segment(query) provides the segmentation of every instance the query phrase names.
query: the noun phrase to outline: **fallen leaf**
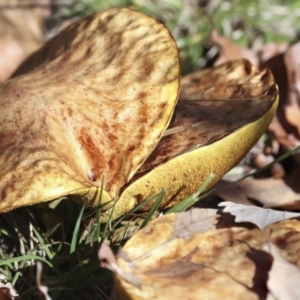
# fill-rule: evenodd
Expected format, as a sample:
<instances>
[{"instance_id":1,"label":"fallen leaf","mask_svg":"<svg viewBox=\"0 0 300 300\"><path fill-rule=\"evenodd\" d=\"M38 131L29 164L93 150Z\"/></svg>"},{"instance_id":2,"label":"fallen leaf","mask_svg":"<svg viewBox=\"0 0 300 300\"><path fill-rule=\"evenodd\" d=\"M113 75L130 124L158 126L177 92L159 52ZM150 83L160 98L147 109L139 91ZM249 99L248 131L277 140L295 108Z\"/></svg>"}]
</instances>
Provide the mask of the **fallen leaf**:
<instances>
[{"instance_id":1,"label":"fallen leaf","mask_svg":"<svg viewBox=\"0 0 300 300\"><path fill-rule=\"evenodd\" d=\"M274 42L276 43L271 43L262 45L259 49L258 52L259 59L261 63L265 63L268 62L275 57L276 57L285 53L289 47L289 44L286 42ZM268 68L272 69L274 68L272 68L268 66Z\"/></svg>"},{"instance_id":2,"label":"fallen leaf","mask_svg":"<svg viewBox=\"0 0 300 300\"><path fill-rule=\"evenodd\" d=\"M204 209L206 210L191 209L189 211L177 214L174 232L174 235L179 238L184 238L182 239L188 240L196 233L201 233L214 228L217 222L218 217L217 213L217 209Z\"/></svg>"},{"instance_id":3,"label":"fallen leaf","mask_svg":"<svg viewBox=\"0 0 300 300\"><path fill-rule=\"evenodd\" d=\"M222 210L235 216L235 222L249 222L255 224L259 229L263 230L271 224L289 219L294 218L300 217L300 213L296 213L284 211L279 211L271 209L263 208L252 206L248 206L231 202L222 202L217 206L222 207L226 207Z\"/></svg>"},{"instance_id":4,"label":"fallen leaf","mask_svg":"<svg viewBox=\"0 0 300 300\"><path fill-rule=\"evenodd\" d=\"M224 182L217 187L216 194L220 197L227 201L230 201L242 204L250 204L248 199L252 199L260 202L265 207L281 207L289 203L300 200L300 193L295 191L290 187L286 183L283 179L276 179L272 178L260 179L248 178L239 182L229 183Z\"/></svg>"},{"instance_id":5,"label":"fallen leaf","mask_svg":"<svg viewBox=\"0 0 300 300\"><path fill-rule=\"evenodd\" d=\"M272 135L285 149L290 150L294 149L295 147L299 145L299 139L292 133L288 133L281 123L277 117L274 117L268 129L268 130Z\"/></svg>"},{"instance_id":6,"label":"fallen leaf","mask_svg":"<svg viewBox=\"0 0 300 300\"><path fill-rule=\"evenodd\" d=\"M300 136L300 120L299 122L300 114L300 70L299 66L300 62L298 53L300 49L300 43L296 43L288 49L284 56L284 60L287 71L289 86L289 97L285 107L285 117L287 121L290 125L294 127L293 133L296 135L299 140Z\"/></svg>"},{"instance_id":7,"label":"fallen leaf","mask_svg":"<svg viewBox=\"0 0 300 300\"><path fill-rule=\"evenodd\" d=\"M300 91L300 83L299 56L296 54L299 52L300 48L300 42L299 42L289 47L289 48L286 52L284 58L285 66L286 64L288 78L291 92L296 93L299 95Z\"/></svg>"},{"instance_id":8,"label":"fallen leaf","mask_svg":"<svg viewBox=\"0 0 300 300\"><path fill-rule=\"evenodd\" d=\"M117 270L117 261L110 247L106 243L102 243L102 244L98 252L98 257L100 261L101 265L101 267L106 268L108 268L112 270Z\"/></svg>"},{"instance_id":9,"label":"fallen leaf","mask_svg":"<svg viewBox=\"0 0 300 300\"><path fill-rule=\"evenodd\" d=\"M12 300L19 296L16 290L11 283L7 278L7 277L2 274L0 274L0 300Z\"/></svg>"},{"instance_id":10,"label":"fallen leaf","mask_svg":"<svg viewBox=\"0 0 300 300\"><path fill-rule=\"evenodd\" d=\"M290 129L289 125L285 119L285 115L284 110L285 110L285 106L288 102L289 85L288 82L287 69L284 60L284 56L289 46L286 42L281 43L274 43L263 45L258 51L258 56L260 59L260 70L267 68L271 70L277 84L279 88L279 96L280 100L277 115L280 121L286 130Z\"/></svg>"},{"instance_id":11,"label":"fallen leaf","mask_svg":"<svg viewBox=\"0 0 300 300\"><path fill-rule=\"evenodd\" d=\"M296 135L299 141L300 133L300 121L299 123L300 115L300 110L298 102L295 96L290 96L291 101L285 108L285 114L286 118L291 125L295 127L297 131L297 135Z\"/></svg>"},{"instance_id":12,"label":"fallen leaf","mask_svg":"<svg viewBox=\"0 0 300 300\"><path fill-rule=\"evenodd\" d=\"M283 221L269 226L263 231L256 228L247 227L245 223L236 228L232 223L222 227L221 223L226 214L221 214L217 229L210 229L204 232L202 231L201 220L206 220L206 214L199 212L199 219L198 228L200 233L195 229L188 239L176 236L177 214L169 214L156 219L151 222L134 236L126 243L117 259L120 268L140 279L140 285L137 287L116 274L115 288L119 299L200 299L247 299L254 300L265 299L268 292L266 285L268 278L268 273L272 265L272 256L261 249L269 240L276 245L280 245L280 253L286 259L300 267L299 249L300 222L296 220ZM188 222L190 215L188 211L185 224L187 228L195 221Z\"/></svg>"},{"instance_id":13,"label":"fallen leaf","mask_svg":"<svg viewBox=\"0 0 300 300\"><path fill-rule=\"evenodd\" d=\"M102 244L98 252L98 257L103 268L107 268L114 272L124 279L126 281L134 285L135 286L140 286L140 279L130 273L124 272L124 270L123 269L119 267L117 260L111 249L106 243L102 243Z\"/></svg>"},{"instance_id":14,"label":"fallen leaf","mask_svg":"<svg viewBox=\"0 0 300 300\"><path fill-rule=\"evenodd\" d=\"M273 261L271 270L269 272L269 277L267 282L267 286L269 290L267 300L283 299L286 300L298 300L299 298L300 268L297 266L289 262L281 256L279 250L273 243L268 243L263 246L263 250L269 253L273 256Z\"/></svg>"},{"instance_id":15,"label":"fallen leaf","mask_svg":"<svg viewBox=\"0 0 300 300\"><path fill-rule=\"evenodd\" d=\"M7 288L0 288L0 300L13 300L13 298L11 296L10 290Z\"/></svg>"},{"instance_id":16,"label":"fallen leaf","mask_svg":"<svg viewBox=\"0 0 300 300\"><path fill-rule=\"evenodd\" d=\"M216 66L224 63L228 61L244 58L250 61L254 66L258 66L258 59L254 52L250 49L244 48L238 45L233 42L228 38L221 36L216 29L213 29L211 33L210 39L216 44L220 46L220 50L219 57L215 63Z\"/></svg>"},{"instance_id":17,"label":"fallen leaf","mask_svg":"<svg viewBox=\"0 0 300 300\"><path fill-rule=\"evenodd\" d=\"M244 190L240 185L240 183L244 181L244 180L236 182L231 182L223 180L221 180L214 186L216 189L214 193L214 194L226 201L228 201L236 203L250 206L254 206L254 204L248 199L247 195Z\"/></svg>"},{"instance_id":18,"label":"fallen leaf","mask_svg":"<svg viewBox=\"0 0 300 300\"><path fill-rule=\"evenodd\" d=\"M254 163L256 168L258 169L266 167L268 164L272 163L275 159L273 155L267 155L263 153L259 153L253 157L253 163ZM270 169L270 171L272 175L272 177L277 179L279 178L283 178L285 174L285 171L283 167L280 163L275 163Z\"/></svg>"}]
</instances>

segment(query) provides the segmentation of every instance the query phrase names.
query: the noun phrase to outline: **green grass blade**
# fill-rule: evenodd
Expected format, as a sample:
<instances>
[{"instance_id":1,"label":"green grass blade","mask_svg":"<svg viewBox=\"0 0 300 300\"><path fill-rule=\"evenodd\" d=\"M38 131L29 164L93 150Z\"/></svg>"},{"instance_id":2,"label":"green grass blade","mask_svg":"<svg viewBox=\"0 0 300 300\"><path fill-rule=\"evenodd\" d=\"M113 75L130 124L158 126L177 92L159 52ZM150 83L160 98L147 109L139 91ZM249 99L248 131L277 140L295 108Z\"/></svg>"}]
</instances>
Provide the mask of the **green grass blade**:
<instances>
[{"instance_id":1,"label":"green grass blade","mask_svg":"<svg viewBox=\"0 0 300 300\"><path fill-rule=\"evenodd\" d=\"M131 215L142 208L142 207L146 205L150 202L154 200L155 198L159 197L159 196L161 193L154 195L148 198L142 202L126 214L118 219L115 223L111 230L113 230L127 217Z\"/></svg>"},{"instance_id":2,"label":"green grass blade","mask_svg":"<svg viewBox=\"0 0 300 300\"><path fill-rule=\"evenodd\" d=\"M11 282L12 286L16 286L15 285L20 276L22 276L22 273L19 271L18 270L12 279ZM21 268L23 268L25 264L24 262L24 265L21 265Z\"/></svg>"},{"instance_id":3,"label":"green grass blade","mask_svg":"<svg viewBox=\"0 0 300 300\"><path fill-rule=\"evenodd\" d=\"M61 228L62 222L61 222L59 223L52 228L44 234L44 236L46 239L50 237L60 226Z\"/></svg>"},{"instance_id":4,"label":"green grass blade","mask_svg":"<svg viewBox=\"0 0 300 300\"><path fill-rule=\"evenodd\" d=\"M179 203L173 207L168 210L167 211L166 213L182 212L187 210L190 207L200 200L199 196L200 196L205 189L209 184L214 177L215 176L214 174L210 174L205 180L200 187L197 192L189 196ZM202 200L205 197L201 197Z\"/></svg>"},{"instance_id":5,"label":"green grass blade","mask_svg":"<svg viewBox=\"0 0 300 300\"><path fill-rule=\"evenodd\" d=\"M117 187L116 191L116 195L113 206L112 206L110 214L108 220L105 225L102 237L103 237L103 240L106 240L108 236L108 230L109 226L111 227L112 218L114 213L115 207L119 199L120 183L121 180L122 182L123 173L124 169L124 165L125 157L123 157L120 172L120 178Z\"/></svg>"},{"instance_id":6,"label":"green grass blade","mask_svg":"<svg viewBox=\"0 0 300 300\"><path fill-rule=\"evenodd\" d=\"M123 244L121 243L125 240L128 229L131 222L130 220L126 225L125 229L122 236L120 240L120 244Z\"/></svg>"},{"instance_id":7,"label":"green grass blade","mask_svg":"<svg viewBox=\"0 0 300 300\"><path fill-rule=\"evenodd\" d=\"M99 210L99 206L88 210L84 212L82 219L83 220L84 220L96 214ZM103 208L112 202L114 201L112 200L107 202L106 202L100 205L101 210L101 212Z\"/></svg>"},{"instance_id":8,"label":"green grass blade","mask_svg":"<svg viewBox=\"0 0 300 300\"><path fill-rule=\"evenodd\" d=\"M154 204L151 208L151 209L143 221L140 227L140 229L144 227L151 219L153 215L159 207L165 196L166 192L164 189L159 195L157 198L157 199Z\"/></svg>"},{"instance_id":9,"label":"green grass blade","mask_svg":"<svg viewBox=\"0 0 300 300\"><path fill-rule=\"evenodd\" d=\"M85 205L83 205L81 209L78 217L76 223L73 234L71 244L70 250L70 254L74 253L76 249L77 239L78 241L78 235L82 218L85 207Z\"/></svg>"},{"instance_id":10,"label":"green grass blade","mask_svg":"<svg viewBox=\"0 0 300 300\"><path fill-rule=\"evenodd\" d=\"M105 224L104 231L103 229L102 239L105 240L107 239L108 235L108 229L111 223L112 218L116 204L117 204L118 198L116 198L116 199L111 209L111 210L108 220Z\"/></svg>"},{"instance_id":11,"label":"green grass blade","mask_svg":"<svg viewBox=\"0 0 300 300\"><path fill-rule=\"evenodd\" d=\"M8 265L12 263L25 261L28 260L38 260L43 262L47 264L51 267L52 267L52 264L44 258L39 256L33 255L23 255L21 256L12 258L3 260L0 261L0 266L4 265Z\"/></svg>"},{"instance_id":12,"label":"green grass blade","mask_svg":"<svg viewBox=\"0 0 300 300\"><path fill-rule=\"evenodd\" d=\"M94 271L100 269L100 265L99 261L95 261L94 263L87 265L83 268L81 269L79 273L78 272L73 276L69 280L69 284L77 284L82 278L86 278Z\"/></svg>"},{"instance_id":13,"label":"green grass blade","mask_svg":"<svg viewBox=\"0 0 300 300\"><path fill-rule=\"evenodd\" d=\"M274 165L282 161L292 155L297 154L300 150L300 146L298 146L293 149L286 152L279 157L275 159L275 160L264 167L259 169L256 171L250 173L246 175L237 181L235 182L238 182L245 179L246 178L250 177L255 176L269 169Z\"/></svg>"},{"instance_id":14,"label":"green grass blade","mask_svg":"<svg viewBox=\"0 0 300 300\"><path fill-rule=\"evenodd\" d=\"M37 230L36 229L32 223L32 227L33 231L37 238L40 244L43 248L43 249L50 260L53 259L53 255L50 250L49 247L48 247L44 245L46 244L44 240Z\"/></svg>"},{"instance_id":15,"label":"green grass blade","mask_svg":"<svg viewBox=\"0 0 300 300\"><path fill-rule=\"evenodd\" d=\"M97 225L99 224L94 223L90 225L92 226L91 227L89 231L88 235L85 240L85 245L92 243L92 241L95 241L95 238L93 237L97 237L98 238L97 241L99 241L99 238L100 234L98 237L97 230L99 226Z\"/></svg>"},{"instance_id":16,"label":"green grass blade","mask_svg":"<svg viewBox=\"0 0 300 300\"><path fill-rule=\"evenodd\" d=\"M97 211L96 218L97 229L96 230L96 238L97 242L100 242L101 238L100 231L100 219L102 207L101 209L102 199L102 198L104 186L104 177L103 175L101 185L101 189L99 199L98 209L99 208Z\"/></svg>"}]
</instances>

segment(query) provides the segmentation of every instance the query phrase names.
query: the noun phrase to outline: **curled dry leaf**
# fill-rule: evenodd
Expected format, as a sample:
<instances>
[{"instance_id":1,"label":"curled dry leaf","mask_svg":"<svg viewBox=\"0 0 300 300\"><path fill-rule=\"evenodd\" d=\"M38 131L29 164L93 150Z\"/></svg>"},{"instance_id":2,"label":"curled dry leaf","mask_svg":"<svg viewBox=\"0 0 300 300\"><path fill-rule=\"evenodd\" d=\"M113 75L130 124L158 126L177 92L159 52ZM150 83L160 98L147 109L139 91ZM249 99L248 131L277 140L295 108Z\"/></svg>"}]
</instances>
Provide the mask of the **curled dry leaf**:
<instances>
[{"instance_id":1,"label":"curled dry leaf","mask_svg":"<svg viewBox=\"0 0 300 300\"><path fill-rule=\"evenodd\" d=\"M284 211L279 211L271 209L257 207L244 205L231 202L221 202L218 207L226 207L222 210L235 216L235 222L249 222L254 224L263 231L268 225L281 221L289 219L294 218L300 217L300 213L296 213Z\"/></svg>"},{"instance_id":2,"label":"curled dry leaf","mask_svg":"<svg viewBox=\"0 0 300 300\"><path fill-rule=\"evenodd\" d=\"M122 255L118 257L118 265L125 271L140 279L140 286L137 287L116 274L116 288L119 294L119 299L225 299L235 300L246 299L252 300L265 299L268 292L266 285L268 278L268 273L272 265L272 256L263 250L263 246L270 241L279 247L280 254L291 263L300 266L300 259L299 254L300 222L296 220L290 220L271 225L262 231L256 228L250 228L245 224L238 227L231 223L223 226L221 222L225 215L219 217L218 229L212 229L202 232L202 226L198 226L199 232L195 230L187 240L175 234L178 214L168 214L151 222L128 241L122 250ZM199 211L198 216L199 224L201 224L201 214ZM186 220L190 219L189 211L186 216ZM187 220L186 226L190 225ZM206 214L202 215L206 218Z\"/></svg>"},{"instance_id":3,"label":"curled dry leaf","mask_svg":"<svg viewBox=\"0 0 300 300\"><path fill-rule=\"evenodd\" d=\"M0 299L3 300L12 300L19 296L16 290L6 277L2 274L0 274Z\"/></svg>"},{"instance_id":4,"label":"curled dry leaf","mask_svg":"<svg viewBox=\"0 0 300 300\"><path fill-rule=\"evenodd\" d=\"M273 257L273 261L271 270L269 271L267 285L269 291L268 295L267 300L274 300L278 299L291 300L298 300L299 298L300 268L293 264L289 262L280 255L280 251L273 243L268 243L263 246L263 250L270 253Z\"/></svg>"},{"instance_id":5,"label":"curled dry leaf","mask_svg":"<svg viewBox=\"0 0 300 300\"><path fill-rule=\"evenodd\" d=\"M233 165L237 164L265 131L276 111L278 93L271 73L266 70L258 74L252 65L244 60L233 62L183 78L180 99L176 107L179 87L179 63L176 45L168 30L154 19L141 13L127 9L113 9L91 15L73 24L25 61L15 73L16 77L0 85L0 104L2 115L0 122L0 196L0 211L7 211L17 207L51 200L71 194L75 200L93 206L98 205L101 184L104 179L102 203L117 198L117 191L120 186L120 195L115 207L113 218L123 215L150 196L160 193L163 189L167 190L162 206L171 206L196 191L209 174L215 173L211 186L224 175ZM110 213L108 209L101 219L106 220Z\"/></svg>"}]
</instances>

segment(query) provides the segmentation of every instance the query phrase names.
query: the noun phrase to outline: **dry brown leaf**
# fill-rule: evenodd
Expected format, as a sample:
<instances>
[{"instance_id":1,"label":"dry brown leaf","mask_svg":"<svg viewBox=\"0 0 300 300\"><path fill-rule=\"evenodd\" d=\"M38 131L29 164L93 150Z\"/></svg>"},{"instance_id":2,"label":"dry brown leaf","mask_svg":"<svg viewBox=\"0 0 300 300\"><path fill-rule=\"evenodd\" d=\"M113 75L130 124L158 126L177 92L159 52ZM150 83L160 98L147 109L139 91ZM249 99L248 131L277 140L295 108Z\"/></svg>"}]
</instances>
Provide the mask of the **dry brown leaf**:
<instances>
[{"instance_id":1,"label":"dry brown leaf","mask_svg":"<svg viewBox=\"0 0 300 300\"><path fill-rule=\"evenodd\" d=\"M13 298L11 296L10 290L7 288L0 288L0 300L13 300Z\"/></svg>"},{"instance_id":2,"label":"dry brown leaf","mask_svg":"<svg viewBox=\"0 0 300 300\"><path fill-rule=\"evenodd\" d=\"M262 45L258 51L258 54L260 62L264 64L264 63L269 62L275 57L277 57L285 53L287 50L289 46L290 45L286 42L274 42L276 43L271 43Z\"/></svg>"},{"instance_id":3,"label":"dry brown leaf","mask_svg":"<svg viewBox=\"0 0 300 300\"><path fill-rule=\"evenodd\" d=\"M258 169L266 167L268 164L272 163L275 159L273 155L267 155L263 153L259 153L253 157L253 162L256 168L258 168ZM281 164L279 163L275 163L270 169L270 171L272 175L272 177L277 179L279 178L283 178L285 175L285 170Z\"/></svg>"},{"instance_id":4,"label":"dry brown leaf","mask_svg":"<svg viewBox=\"0 0 300 300\"><path fill-rule=\"evenodd\" d=\"M273 43L262 46L258 53L259 58L260 56L260 69L267 68L271 70L277 84L279 88L279 97L280 101L277 113L277 117L280 121L280 124L277 119L276 124L271 123L272 129L269 130L275 131L275 138L279 137L279 142L283 142L282 146L286 147L285 144L289 142L285 140L287 135L292 133L293 128L287 121L285 115L285 107L288 103L289 93L289 85L288 81L287 70L284 60L284 55L288 48L288 44L284 42L285 43Z\"/></svg>"},{"instance_id":5,"label":"dry brown leaf","mask_svg":"<svg viewBox=\"0 0 300 300\"><path fill-rule=\"evenodd\" d=\"M254 205L247 197L247 196L244 191L244 189L239 186L239 182L231 182L223 180L221 180L213 187L217 189L215 190L214 194L226 201L230 201L236 203L252 206Z\"/></svg>"},{"instance_id":6,"label":"dry brown leaf","mask_svg":"<svg viewBox=\"0 0 300 300\"><path fill-rule=\"evenodd\" d=\"M271 225L262 231L242 225L235 227L232 223L225 226L218 225L218 229L212 229L202 233L194 232L189 239L179 238L174 235L177 215L171 214L157 219L151 222L127 242L122 250L122 255L118 257L118 265L125 271L140 279L140 286L136 287L116 275L116 287L118 291L118 299L225 299L235 300L246 299L252 300L265 299L268 292L266 285L269 271L272 264L272 257L262 249L265 244L270 241L279 247L280 254L291 263L300 266L300 245L299 241L300 235L300 222L296 220L290 220Z\"/></svg>"},{"instance_id":7,"label":"dry brown leaf","mask_svg":"<svg viewBox=\"0 0 300 300\"><path fill-rule=\"evenodd\" d=\"M106 268L108 268L112 270L117 270L117 261L111 249L108 244L104 243L103 242L98 252L98 257L100 261L101 265L101 267Z\"/></svg>"},{"instance_id":8,"label":"dry brown leaf","mask_svg":"<svg viewBox=\"0 0 300 300\"><path fill-rule=\"evenodd\" d=\"M268 130L273 136L285 149L290 150L294 149L295 147L299 145L299 139L297 139L295 135L291 133L288 133L281 123L277 117L274 117L268 129Z\"/></svg>"},{"instance_id":9,"label":"dry brown leaf","mask_svg":"<svg viewBox=\"0 0 300 300\"><path fill-rule=\"evenodd\" d=\"M295 192L300 194L299 177L300 179L300 167L296 167L286 176L285 180L286 184L292 188Z\"/></svg>"},{"instance_id":10,"label":"dry brown leaf","mask_svg":"<svg viewBox=\"0 0 300 300\"><path fill-rule=\"evenodd\" d=\"M30 54L39 48L44 42L44 19L50 15L50 0L1 0L0 19L0 82L6 80L15 70L22 61Z\"/></svg>"},{"instance_id":11,"label":"dry brown leaf","mask_svg":"<svg viewBox=\"0 0 300 300\"><path fill-rule=\"evenodd\" d=\"M216 29L212 29L211 35L210 39L216 44L220 46L220 50L219 57L215 63L216 66L224 63L228 61L244 58L250 61L253 65L258 66L258 59L254 52L250 49L244 48L236 44L229 39L220 35Z\"/></svg>"},{"instance_id":12,"label":"dry brown leaf","mask_svg":"<svg viewBox=\"0 0 300 300\"><path fill-rule=\"evenodd\" d=\"M300 193L296 192L286 184L284 180L271 178L261 179L248 178L239 182L223 184L220 187L216 192L217 195L225 200L247 205L250 202L246 199L253 199L258 201L263 204L264 207L280 207L293 202L300 200Z\"/></svg>"},{"instance_id":13,"label":"dry brown leaf","mask_svg":"<svg viewBox=\"0 0 300 300\"><path fill-rule=\"evenodd\" d=\"M0 300L12 300L19 296L16 290L9 281L3 274L0 274Z\"/></svg>"},{"instance_id":14,"label":"dry brown leaf","mask_svg":"<svg viewBox=\"0 0 300 300\"><path fill-rule=\"evenodd\" d=\"M300 117L300 111L299 104L295 97L290 96L291 101L290 104L285 107L285 115L287 120L290 124L296 128L297 132L297 137L299 141L300 133L300 121L299 123Z\"/></svg>"},{"instance_id":15,"label":"dry brown leaf","mask_svg":"<svg viewBox=\"0 0 300 300\"><path fill-rule=\"evenodd\" d=\"M298 97L299 96L300 90L300 81L299 58L298 54L300 49L300 42L298 42L290 47L286 52L284 58L285 66L286 64L288 78L291 92L296 93Z\"/></svg>"},{"instance_id":16,"label":"dry brown leaf","mask_svg":"<svg viewBox=\"0 0 300 300\"><path fill-rule=\"evenodd\" d=\"M296 213L285 211L281 211L253 206L248 206L227 201L219 203L218 207L225 207L222 211L229 213L235 217L235 222L239 223L240 222L249 222L255 225L262 230L263 230L268 226L274 223L286 220L288 219L300 217L300 213Z\"/></svg>"},{"instance_id":17,"label":"dry brown leaf","mask_svg":"<svg viewBox=\"0 0 300 300\"><path fill-rule=\"evenodd\" d=\"M174 231L174 235L178 238L182 238L188 240L196 233L200 233L205 232L211 229L214 229L217 222L218 217L217 213L217 209L204 209L206 210L191 209L191 210L177 214L175 226Z\"/></svg>"},{"instance_id":18,"label":"dry brown leaf","mask_svg":"<svg viewBox=\"0 0 300 300\"><path fill-rule=\"evenodd\" d=\"M269 272L269 276L268 280L267 285L269 292L267 299L268 300L284 299L285 300L298 300L300 295L299 291L300 273L300 268L293 264L289 262L280 255L280 251L273 243L268 243L263 246L263 250L270 253L273 257L273 261L271 270Z\"/></svg>"},{"instance_id":19,"label":"dry brown leaf","mask_svg":"<svg viewBox=\"0 0 300 300\"><path fill-rule=\"evenodd\" d=\"M119 266L117 262L117 260L111 249L106 243L102 243L102 244L98 252L98 257L100 261L101 267L110 269L112 271L117 274L125 280L131 284L135 286L140 286L140 280L135 276L130 273L126 272L121 268Z\"/></svg>"},{"instance_id":20,"label":"dry brown leaf","mask_svg":"<svg viewBox=\"0 0 300 300\"><path fill-rule=\"evenodd\" d=\"M285 54L284 59L285 64L287 71L289 86L289 93L288 102L284 109L285 113L285 117L287 121L290 125L294 127L293 133L297 136L298 140L300 136L300 106L299 108L300 102L300 70L299 66L300 62L298 54L300 50L300 42L290 47Z\"/></svg>"}]
</instances>

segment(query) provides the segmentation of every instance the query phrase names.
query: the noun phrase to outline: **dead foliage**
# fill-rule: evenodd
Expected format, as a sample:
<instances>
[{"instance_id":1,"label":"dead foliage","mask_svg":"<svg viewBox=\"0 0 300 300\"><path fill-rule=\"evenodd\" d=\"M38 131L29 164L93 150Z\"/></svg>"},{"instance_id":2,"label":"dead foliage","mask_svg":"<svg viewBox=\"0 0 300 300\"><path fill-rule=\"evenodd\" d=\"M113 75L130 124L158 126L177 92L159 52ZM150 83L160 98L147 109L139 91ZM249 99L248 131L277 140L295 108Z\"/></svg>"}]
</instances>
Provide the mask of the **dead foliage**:
<instances>
[{"instance_id":1,"label":"dead foliage","mask_svg":"<svg viewBox=\"0 0 300 300\"><path fill-rule=\"evenodd\" d=\"M153 221L129 240L117 255L117 263L113 270L116 274L114 299L221 299L274 299L280 299L279 296L287 295L281 299L297 299L298 294L296 290L300 269L299 249L300 225L298 220L286 220L295 216L273 211L272 217L267 209L255 208L255 214L252 207L226 203L226 209L220 212L210 209L196 209L183 213L166 215ZM250 223L260 226L264 216L269 216L269 222L259 229ZM108 261L108 265L112 264L111 259L106 259L104 252L99 252L100 261ZM235 222L225 211L235 211ZM291 276L296 281L287 281ZM244 219L245 213L249 216ZM289 273L288 277L283 275Z\"/></svg>"}]
</instances>

